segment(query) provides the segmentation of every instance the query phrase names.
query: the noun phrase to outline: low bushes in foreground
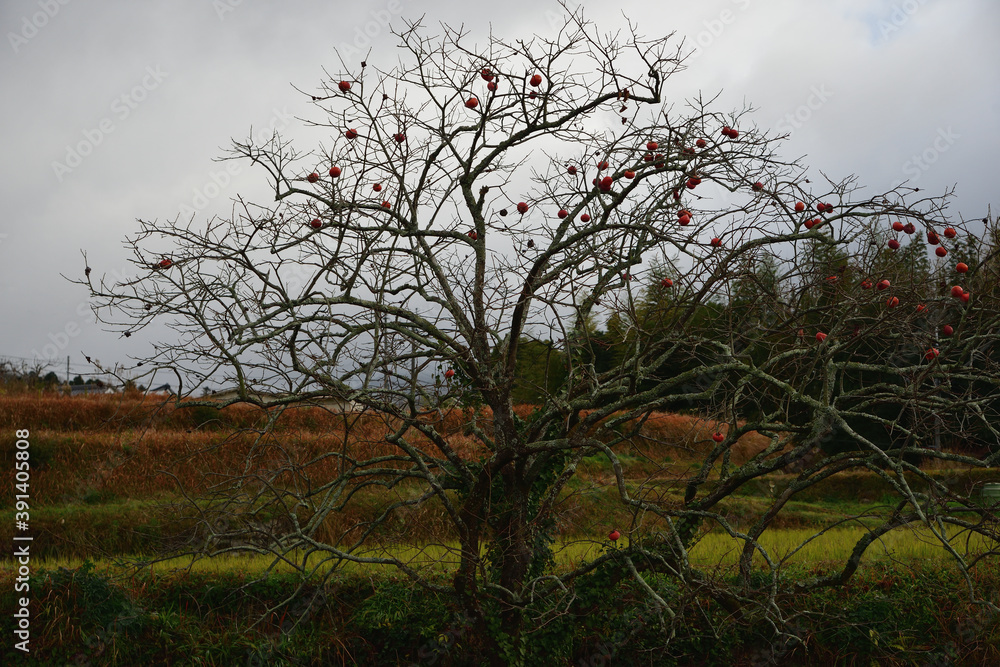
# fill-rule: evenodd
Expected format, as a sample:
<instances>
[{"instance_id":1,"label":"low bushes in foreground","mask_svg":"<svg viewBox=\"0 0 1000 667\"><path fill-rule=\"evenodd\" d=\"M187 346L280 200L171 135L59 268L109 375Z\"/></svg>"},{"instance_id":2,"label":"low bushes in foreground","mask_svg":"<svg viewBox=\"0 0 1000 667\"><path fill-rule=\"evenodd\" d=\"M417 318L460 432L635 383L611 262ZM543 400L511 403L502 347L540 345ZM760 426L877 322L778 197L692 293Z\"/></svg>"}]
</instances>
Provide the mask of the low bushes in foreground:
<instances>
[{"instance_id":1,"label":"low bushes in foreground","mask_svg":"<svg viewBox=\"0 0 1000 667\"><path fill-rule=\"evenodd\" d=\"M480 665L483 660L479 641L460 614L458 606L446 596L415 589L397 578L346 577L323 585L310 582L290 604L286 602L298 580L280 573L258 582L238 573L161 575L108 568L96 569L89 561L79 568L42 571L31 577L31 653L22 656L6 641L3 663L34 665L68 664L89 665L354 665ZM656 581L658 593L678 615L674 619L643 602L648 598L637 589L609 597L597 586L576 591L589 604L590 614L571 617L551 608L548 623L533 629L524 665L755 665L778 664L982 665L1000 662L1000 618L968 599L964 581L952 570L926 564L877 563L863 567L846 587L822 589L802 596L790 590L778 596L780 617L758 618L754 606L726 610L706 590L697 595L679 594L666 577ZM976 571L978 589L996 604L1000 587L1000 571ZM13 608L13 572L0 573L3 608ZM4 636L12 636L12 618L4 615ZM752 587L768 586L768 578L762 574Z\"/></svg>"}]
</instances>

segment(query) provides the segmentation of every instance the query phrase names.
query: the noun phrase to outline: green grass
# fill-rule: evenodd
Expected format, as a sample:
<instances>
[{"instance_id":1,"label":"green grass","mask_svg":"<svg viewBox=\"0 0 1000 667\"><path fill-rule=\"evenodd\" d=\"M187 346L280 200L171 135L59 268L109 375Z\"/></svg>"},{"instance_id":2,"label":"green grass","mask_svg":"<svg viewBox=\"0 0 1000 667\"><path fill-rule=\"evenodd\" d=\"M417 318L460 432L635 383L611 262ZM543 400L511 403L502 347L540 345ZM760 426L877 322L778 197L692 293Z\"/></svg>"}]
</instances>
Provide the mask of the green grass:
<instances>
[{"instance_id":1,"label":"green grass","mask_svg":"<svg viewBox=\"0 0 1000 667\"><path fill-rule=\"evenodd\" d=\"M280 606L295 588L296 578L281 574L290 568L279 566L277 576L262 578L270 558L252 557L203 559L174 577L172 569L185 570L190 562L177 558L136 574L105 560L92 570L79 559L51 559L34 565L32 594L45 601L34 620L32 664L72 664L82 659L106 665L355 664L426 664L433 638L459 627L449 596L431 595L386 566L349 566L339 569L323 588L325 604ZM672 650L675 655L698 656L699 664L758 665L770 657L784 657L784 664L838 665L999 664L1000 640L998 619L968 601L963 578L922 530L894 532L875 545L848 586L778 597L785 614L797 613L798 633L806 639L810 652L775 653L769 649L782 644L752 618L736 623L731 612L706 599L676 607L682 618ZM552 640L560 660L534 664L563 664L595 654L622 631L622 609L641 609L644 594L627 585L613 595L596 594L594 607L583 620L554 621L537 641ZM798 554L789 567L790 580L819 574L817 564L836 568L864 528L832 529ZM722 533L706 534L690 553L694 565L724 564L714 575L730 582L738 544ZM387 546L393 555L427 565L430 582L447 586L445 573L452 553L447 545L416 546ZM653 623L621 645L615 664L650 664L639 657L663 649L661 628ZM560 545L557 561L563 568L613 545L573 540ZM463 631L442 664L480 664L473 634ZM761 541L766 548L783 555L813 530L770 530ZM972 573L983 595L996 600L999 569L985 562ZM5 565L0 575L11 598L15 573ZM286 630L286 622L301 618L303 623L293 632ZM659 591L658 576L649 579ZM754 585L767 584L765 574Z\"/></svg>"},{"instance_id":2,"label":"green grass","mask_svg":"<svg viewBox=\"0 0 1000 667\"><path fill-rule=\"evenodd\" d=\"M785 560L784 565L839 567L846 561L858 540L866 533L865 528L833 528L820 535L811 529L774 529L766 531L758 542L774 562ZM926 527L911 529L899 529L884 536L868 547L862 563L892 561L933 561L945 568L953 558ZM201 574L233 574L262 575L274 562L273 556L261 554L239 554L206 558L179 557L157 562L149 568L157 574L183 570ZM358 551L353 555L364 558L396 558L426 575L442 574L454 570L458 562L458 544L390 545L383 548ZM737 564L744 542L721 532L711 532L704 535L688 553L692 566L702 568L731 568ZM556 568L566 570L616 547L608 542L573 540L557 544L555 551ZM316 567L321 575L336 569L338 575L395 574L398 570L392 565L329 560L324 563L321 557L313 555L308 562L310 568ZM998 543L981 536L950 535L950 545L963 557L1000 547ZM47 558L34 563L39 569L75 568L81 566L85 558ZM288 563L279 563L273 569L281 574L295 569ZM114 561L103 559L95 561L100 569L113 569ZM760 553L755 553L754 566L765 566L765 561ZM296 552L288 556L301 564L303 553ZM617 543L623 547L629 543L626 536ZM2 568L14 567L10 561L3 561Z\"/></svg>"},{"instance_id":3,"label":"green grass","mask_svg":"<svg viewBox=\"0 0 1000 667\"><path fill-rule=\"evenodd\" d=\"M830 529L818 537L815 529L790 529L766 531L757 542L774 561L785 559L795 564L838 564L846 561L860 538L867 532L863 527ZM933 560L944 562L953 558L926 526L913 529L903 528L888 533L868 547L862 562L893 559L902 561ZM734 539L725 533L713 532L705 536L691 551L693 563L705 567L718 564L731 565L737 563L745 541ZM981 553L991 547L995 549L1000 543L976 535L969 539L967 534L948 536L951 547L964 557L971 553ZM765 564L762 554L755 553L754 563Z\"/></svg>"},{"instance_id":4,"label":"green grass","mask_svg":"<svg viewBox=\"0 0 1000 667\"><path fill-rule=\"evenodd\" d=\"M858 541L868 531L860 527L830 529L819 536L816 529L772 529L765 532L757 542L774 562L783 561L801 566L840 566L848 559ZM935 561L943 566L953 559L941 542L926 528L899 529L885 535L868 547L861 563L896 560L904 562L923 561ZM689 560L693 566L703 568L736 566L746 542L718 530L704 535L689 552ZM1000 543L977 535L970 537L963 534L949 536L949 545L963 557L1000 548ZM566 565L597 556L604 546L598 544L577 542L566 544L556 557L557 563ZM755 550L754 565L763 566L767 563L759 552ZM627 539L622 539L622 545L627 545Z\"/></svg>"}]
</instances>

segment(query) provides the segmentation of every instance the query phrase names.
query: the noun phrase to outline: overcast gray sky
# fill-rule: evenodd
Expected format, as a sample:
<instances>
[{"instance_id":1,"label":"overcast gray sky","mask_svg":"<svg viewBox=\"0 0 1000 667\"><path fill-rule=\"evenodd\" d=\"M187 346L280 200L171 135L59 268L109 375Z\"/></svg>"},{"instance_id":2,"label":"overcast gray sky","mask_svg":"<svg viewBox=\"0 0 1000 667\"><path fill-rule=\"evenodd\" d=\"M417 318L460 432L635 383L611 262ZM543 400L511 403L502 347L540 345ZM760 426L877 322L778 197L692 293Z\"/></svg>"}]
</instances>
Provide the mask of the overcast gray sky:
<instances>
[{"instance_id":1,"label":"overcast gray sky","mask_svg":"<svg viewBox=\"0 0 1000 667\"><path fill-rule=\"evenodd\" d=\"M137 230L136 218L167 220L194 209L199 217L228 213L237 193L267 204L262 178L245 165L234 175L214 160L233 138L272 127L319 143L294 117L311 116L312 108L293 85L308 91L340 66L336 48L354 68L371 46L373 61L388 69L395 59L395 41L385 24L424 15L427 23L464 24L474 37L492 32L508 39L550 34L563 11L554 0L505 0L497 12L469 2L408 0L267 2L252 0L101 0L6 0L0 5L3 149L0 184L4 208L0 223L0 358L41 359L62 375L70 355L74 374L87 371L84 353L109 365L147 354L151 338L170 336L164 328L127 339L103 331L90 317L86 292L60 276L83 277L82 248L96 274L113 275L129 267L121 239ZM716 109L724 112L753 104L756 124L792 134L781 151L837 179L856 174L872 195L905 180L936 195L957 184L952 216L978 219L1000 204L996 153L1000 143L1000 6L996 0L642 0L583 3L585 15L607 31L624 28L623 12L649 37L675 31L695 53L669 90L679 97L723 91Z\"/></svg>"}]
</instances>

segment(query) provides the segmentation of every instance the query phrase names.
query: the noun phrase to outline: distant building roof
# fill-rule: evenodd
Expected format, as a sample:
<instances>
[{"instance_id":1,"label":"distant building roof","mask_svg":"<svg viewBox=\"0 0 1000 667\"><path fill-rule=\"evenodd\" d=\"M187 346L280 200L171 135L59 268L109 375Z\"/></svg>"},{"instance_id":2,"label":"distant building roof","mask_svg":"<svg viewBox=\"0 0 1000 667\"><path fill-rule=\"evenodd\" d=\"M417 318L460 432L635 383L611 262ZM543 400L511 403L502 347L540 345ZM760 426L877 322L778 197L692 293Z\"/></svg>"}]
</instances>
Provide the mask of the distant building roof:
<instances>
[{"instance_id":1,"label":"distant building roof","mask_svg":"<svg viewBox=\"0 0 1000 667\"><path fill-rule=\"evenodd\" d=\"M98 394L108 394L115 393L113 388L105 386L99 386L95 384L69 385L71 396L79 395Z\"/></svg>"}]
</instances>

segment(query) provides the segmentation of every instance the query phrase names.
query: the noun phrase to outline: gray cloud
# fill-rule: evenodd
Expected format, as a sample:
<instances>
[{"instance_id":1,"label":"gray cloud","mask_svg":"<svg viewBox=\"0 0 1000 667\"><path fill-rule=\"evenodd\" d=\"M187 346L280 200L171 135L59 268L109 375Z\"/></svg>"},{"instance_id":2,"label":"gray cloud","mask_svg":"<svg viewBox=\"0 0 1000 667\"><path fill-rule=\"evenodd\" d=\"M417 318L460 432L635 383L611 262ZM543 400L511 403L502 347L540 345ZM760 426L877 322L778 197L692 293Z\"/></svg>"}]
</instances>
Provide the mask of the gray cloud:
<instances>
[{"instance_id":1,"label":"gray cloud","mask_svg":"<svg viewBox=\"0 0 1000 667\"><path fill-rule=\"evenodd\" d=\"M5 155L0 183L5 208L0 228L0 284L5 316L0 319L0 356L55 356L57 370L67 354L82 365L81 351L108 364L147 352L149 340L170 335L166 328L125 340L102 331L87 314L85 293L59 275L82 276L81 248L87 250L96 274L128 270L120 239L137 229L135 219L172 219L182 212L205 216L228 213L237 193L268 202L261 179L246 167L231 174L213 160L233 137L274 124L311 147L323 138L290 118L312 115L312 109L292 85L308 90L341 66L333 49L346 47L346 65L355 71L364 52L380 67L391 68L396 56L387 24L424 15L428 26L465 24L472 42L483 43L487 31L513 39L552 34L551 24L563 11L555 2L507 2L493 15L471 3L386 0L345 4L313 1L280 4L235 0L128 3L37 0L2 4L0 18L5 38L0 54L6 104L1 108ZM792 134L783 151L788 158L806 154L806 162L836 178L854 174L875 191L908 177L933 194L958 183L954 214L978 219L996 199L994 148L1000 144L999 5L991 0L846 0L820 3L750 0L651 3L626 0L612 4L585 3L586 16L608 30L624 28L623 11L648 35L676 31L695 52L689 67L668 86L679 103L700 90L709 95L722 91L718 109L755 105L755 123ZM70 154L85 152L67 173L53 163L69 165Z\"/></svg>"}]
</instances>

